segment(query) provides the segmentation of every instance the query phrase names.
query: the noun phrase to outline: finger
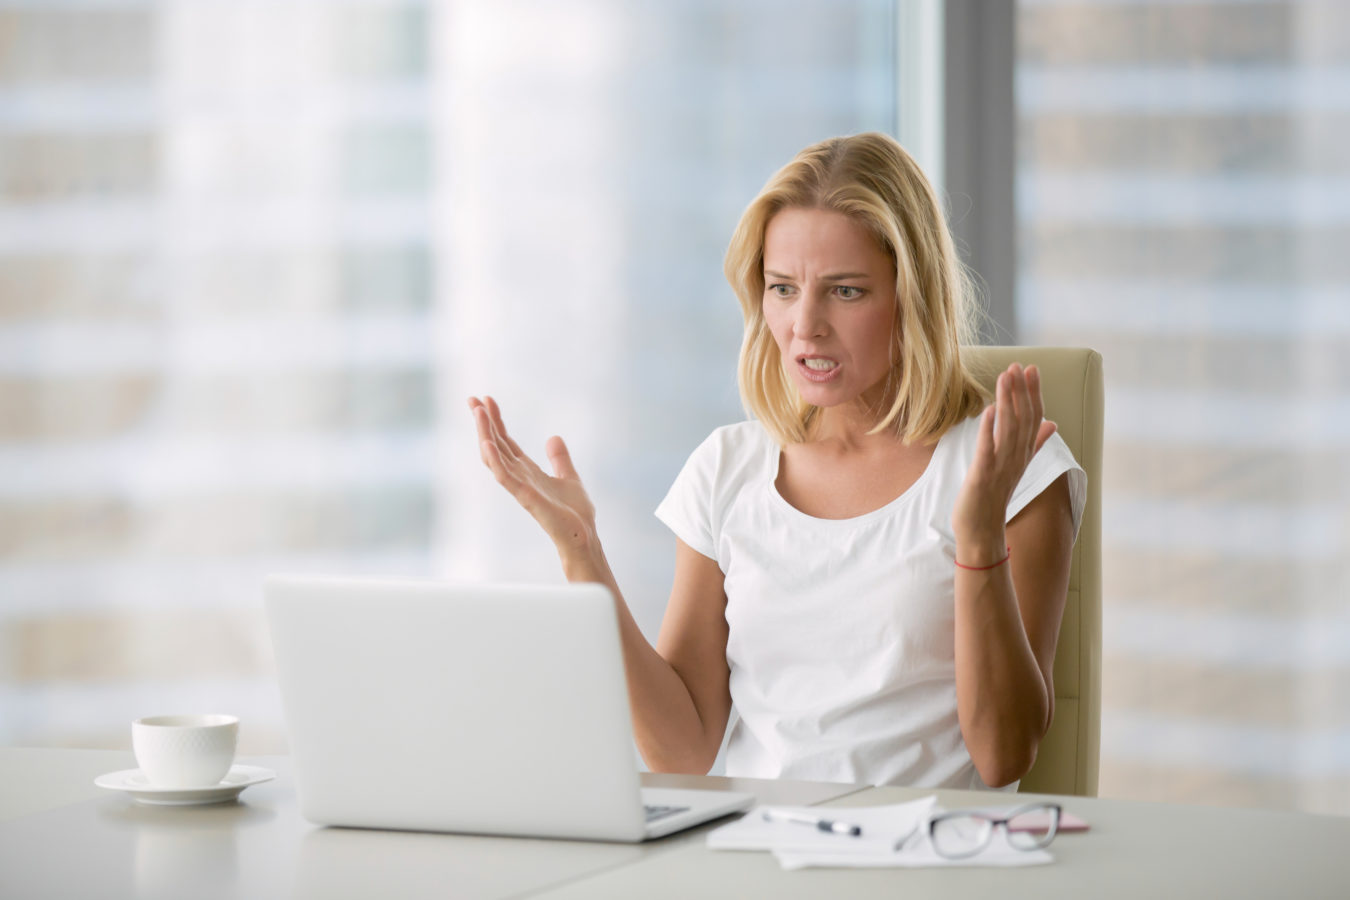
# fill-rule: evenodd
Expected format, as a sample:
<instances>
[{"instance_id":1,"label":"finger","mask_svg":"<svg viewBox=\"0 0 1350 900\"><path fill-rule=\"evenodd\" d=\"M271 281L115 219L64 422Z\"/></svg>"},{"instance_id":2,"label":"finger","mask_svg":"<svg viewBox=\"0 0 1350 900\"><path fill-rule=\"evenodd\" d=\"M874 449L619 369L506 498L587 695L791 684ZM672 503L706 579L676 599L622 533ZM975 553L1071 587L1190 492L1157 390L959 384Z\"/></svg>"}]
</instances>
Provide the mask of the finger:
<instances>
[{"instance_id":1,"label":"finger","mask_svg":"<svg viewBox=\"0 0 1350 900\"><path fill-rule=\"evenodd\" d=\"M1008 369L1009 381L1008 388L1009 398L1014 415L1013 439L1017 448L1024 450L1029 447L1034 433L1034 425L1029 424L1030 398L1027 388L1025 373L1020 364L1014 362Z\"/></svg>"},{"instance_id":2,"label":"finger","mask_svg":"<svg viewBox=\"0 0 1350 900\"><path fill-rule=\"evenodd\" d=\"M480 445L480 454L483 454L483 461L486 466L489 462L487 457L483 452L483 445L496 443L486 409L480 404L471 408L474 417L476 430Z\"/></svg>"},{"instance_id":3,"label":"finger","mask_svg":"<svg viewBox=\"0 0 1350 900\"><path fill-rule=\"evenodd\" d=\"M1041 418L1035 411L1027 370L1018 365L1014 401L1018 414L1018 429L1017 433L1018 445L1029 457L1037 435Z\"/></svg>"},{"instance_id":4,"label":"finger","mask_svg":"<svg viewBox=\"0 0 1350 900\"><path fill-rule=\"evenodd\" d=\"M503 456L512 463L524 467L526 474L545 477L543 470L530 455L525 452L506 430L499 406L493 397L485 397L487 407L493 426L493 430L502 446Z\"/></svg>"},{"instance_id":5,"label":"finger","mask_svg":"<svg viewBox=\"0 0 1350 900\"><path fill-rule=\"evenodd\" d=\"M509 474L516 482L520 480L520 459L512 454L494 427L487 406L481 405L475 409L475 414L480 442L480 452L486 465L493 470L495 474L499 474L493 463ZM489 445L493 451L491 459L482 448ZM502 481L500 475L497 480Z\"/></svg>"},{"instance_id":6,"label":"finger","mask_svg":"<svg viewBox=\"0 0 1350 900\"><path fill-rule=\"evenodd\" d=\"M1044 410L1039 369L1033 365L1026 368L1026 372L1028 389L1032 403L1032 421L1039 423L1044 417Z\"/></svg>"},{"instance_id":7,"label":"finger","mask_svg":"<svg viewBox=\"0 0 1350 900\"><path fill-rule=\"evenodd\" d=\"M1012 392L1011 383L1012 377L1010 372L1005 371L998 379L996 389L996 398L997 410L994 433L996 451L1004 452L1012 446L1017 423L1011 396Z\"/></svg>"},{"instance_id":8,"label":"finger","mask_svg":"<svg viewBox=\"0 0 1350 900\"><path fill-rule=\"evenodd\" d=\"M1045 443L1057 430L1057 424L1053 421L1043 419L1040 425L1033 450L1033 457L1043 447Z\"/></svg>"},{"instance_id":9,"label":"finger","mask_svg":"<svg viewBox=\"0 0 1350 900\"><path fill-rule=\"evenodd\" d=\"M975 453L975 460L977 465L982 463L986 464L993 458L995 449L994 427L995 419L995 406L991 404L985 407L980 420Z\"/></svg>"},{"instance_id":10,"label":"finger","mask_svg":"<svg viewBox=\"0 0 1350 900\"><path fill-rule=\"evenodd\" d=\"M525 510L533 515L538 505L539 491L526 480L522 479L516 475L514 469L502 455L500 446L496 441L488 440L480 443L485 461L499 484L506 489Z\"/></svg>"},{"instance_id":11,"label":"finger","mask_svg":"<svg viewBox=\"0 0 1350 900\"><path fill-rule=\"evenodd\" d=\"M500 412L494 399L489 396L485 396L483 409L487 419L489 432L493 441L497 444L500 453L506 462L515 462L519 457L519 448L514 446L505 433L504 426L501 421Z\"/></svg>"},{"instance_id":12,"label":"finger","mask_svg":"<svg viewBox=\"0 0 1350 900\"><path fill-rule=\"evenodd\" d=\"M1016 363L1011 363L1007 370L1007 374L1009 379L1010 397L1015 409L1019 408L1021 396L1024 386L1024 374L1020 365Z\"/></svg>"},{"instance_id":13,"label":"finger","mask_svg":"<svg viewBox=\"0 0 1350 900\"><path fill-rule=\"evenodd\" d=\"M494 439L490 438L480 441L480 453L485 464L491 471L498 483L510 490L514 482L519 480L509 471L498 444Z\"/></svg>"},{"instance_id":14,"label":"finger","mask_svg":"<svg viewBox=\"0 0 1350 900\"><path fill-rule=\"evenodd\" d=\"M477 411L478 409L483 408L483 404L481 400L474 396L470 396L467 400L467 405L472 417L474 417L476 427L478 418Z\"/></svg>"},{"instance_id":15,"label":"finger","mask_svg":"<svg viewBox=\"0 0 1350 900\"><path fill-rule=\"evenodd\" d=\"M512 455L519 457L525 456L518 444L510 437L504 424L499 406L493 397L489 396L485 400L493 422L494 429Z\"/></svg>"},{"instance_id":16,"label":"finger","mask_svg":"<svg viewBox=\"0 0 1350 900\"><path fill-rule=\"evenodd\" d=\"M546 444L546 451L552 465L555 477L579 480L579 476L573 464L568 450L562 438L556 435L549 438Z\"/></svg>"},{"instance_id":17,"label":"finger","mask_svg":"<svg viewBox=\"0 0 1350 900\"><path fill-rule=\"evenodd\" d=\"M520 483L522 473L519 460L511 455L492 427L491 420L485 407L479 407L475 412L478 423L478 429L480 441L480 455L485 465L489 468L500 483L509 487L508 480L513 483Z\"/></svg>"}]
</instances>

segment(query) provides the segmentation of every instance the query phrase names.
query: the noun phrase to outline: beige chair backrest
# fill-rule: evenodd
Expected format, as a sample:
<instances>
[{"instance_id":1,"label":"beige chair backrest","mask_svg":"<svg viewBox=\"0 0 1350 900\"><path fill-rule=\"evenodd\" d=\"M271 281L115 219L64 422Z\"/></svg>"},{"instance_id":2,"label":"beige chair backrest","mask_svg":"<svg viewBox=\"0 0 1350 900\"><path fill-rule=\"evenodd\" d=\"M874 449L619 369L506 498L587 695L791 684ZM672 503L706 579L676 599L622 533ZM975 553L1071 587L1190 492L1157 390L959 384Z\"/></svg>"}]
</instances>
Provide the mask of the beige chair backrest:
<instances>
[{"instance_id":1,"label":"beige chair backrest","mask_svg":"<svg viewBox=\"0 0 1350 900\"><path fill-rule=\"evenodd\" d=\"M1101 486L1104 394L1101 355L1091 349L1042 347L963 347L963 358L985 386L992 389L995 376L1013 362L1039 367L1046 417L1056 422L1061 436L1087 474L1087 499L1072 559L1067 599L1054 661L1055 710L1052 724L1041 744L1036 762L1020 784L1020 791L1072 795L1095 796L1098 788L1101 698Z\"/></svg>"}]
</instances>

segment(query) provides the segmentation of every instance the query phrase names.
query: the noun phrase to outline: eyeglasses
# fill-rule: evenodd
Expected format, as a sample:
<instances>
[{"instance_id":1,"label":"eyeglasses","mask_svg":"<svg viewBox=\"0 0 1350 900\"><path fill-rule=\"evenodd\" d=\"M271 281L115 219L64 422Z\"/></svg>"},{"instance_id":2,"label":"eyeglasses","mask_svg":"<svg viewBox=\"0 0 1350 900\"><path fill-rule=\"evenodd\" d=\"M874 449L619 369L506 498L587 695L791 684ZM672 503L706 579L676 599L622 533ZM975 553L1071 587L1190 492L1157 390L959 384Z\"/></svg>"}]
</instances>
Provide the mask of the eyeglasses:
<instances>
[{"instance_id":1,"label":"eyeglasses","mask_svg":"<svg viewBox=\"0 0 1350 900\"><path fill-rule=\"evenodd\" d=\"M1052 803L1037 803L1023 806L1009 812L1007 816L1001 818L974 811L957 810L936 815L929 821L929 835L933 849L938 855L953 859L965 858L976 855L988 845L996 828L1003 827L1009 845L1015 849L1029 851L1043 848L1051 842L1057 833L1062 807Z\"/></svg>"}]
</instances>

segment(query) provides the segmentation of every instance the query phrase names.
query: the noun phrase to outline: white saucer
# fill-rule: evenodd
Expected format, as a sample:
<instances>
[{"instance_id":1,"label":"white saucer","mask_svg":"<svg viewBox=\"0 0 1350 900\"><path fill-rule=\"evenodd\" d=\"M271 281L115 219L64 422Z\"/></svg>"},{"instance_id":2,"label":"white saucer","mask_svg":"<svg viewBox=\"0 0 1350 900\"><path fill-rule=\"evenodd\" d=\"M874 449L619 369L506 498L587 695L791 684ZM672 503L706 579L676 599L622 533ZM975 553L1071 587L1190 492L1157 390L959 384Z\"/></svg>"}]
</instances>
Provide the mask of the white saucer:
<instances>
[{"instance_id":1,"label":"white saucer","mask_svg":"<svg viewBox=\"0 0 1350 900\"><path fill-rule=\"evenodd\" d=\"M266 768L234 764L219 784L195 788L169 788L154 786L140 769L125 770L106 774L95 779L95 785L106 789L124 791L143 804L177 806L213 804L233 801L246 787L274 779L276 773Z\"/></svg>"}]
</instances>

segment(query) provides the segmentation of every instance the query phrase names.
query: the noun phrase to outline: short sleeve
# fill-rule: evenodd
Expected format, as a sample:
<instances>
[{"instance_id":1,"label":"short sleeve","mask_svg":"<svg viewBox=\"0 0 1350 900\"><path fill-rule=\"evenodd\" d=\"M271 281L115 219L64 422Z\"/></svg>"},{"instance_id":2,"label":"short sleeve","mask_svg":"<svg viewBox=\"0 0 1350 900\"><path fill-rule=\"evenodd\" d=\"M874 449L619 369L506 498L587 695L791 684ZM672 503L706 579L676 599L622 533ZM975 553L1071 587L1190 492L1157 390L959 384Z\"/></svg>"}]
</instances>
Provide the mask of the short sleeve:
<instances>
[{"instance_id":1,"label":"short sleeve","mask_svg":"<svg viewBox=\"0 0 1350 900\"><path fill-rule=\"evenodd\" d=\"M714 486L720 453L715 433L704 441L689 457L665 497L657 507L655 514L683 542L701 554L712 559L717 559L713 517L714 501Z\"/></svg>"},{"instance_id":2,"label":"short sleeve","mask_svg":"<svg viewBox=\"0 0 1350 900\"><path fill-rule=\"evenodd\" d=\"M1060 435L1056 433L1051 436L1031 460L1012 496L1007 509L1006 521L1010 521L1035 498L1063 474L1068 473L1068 484L1074 533L1076 539L1086 498L1086 474Z\"/></svg>"}]
</instances>

